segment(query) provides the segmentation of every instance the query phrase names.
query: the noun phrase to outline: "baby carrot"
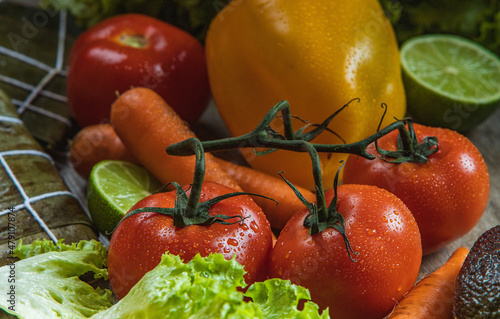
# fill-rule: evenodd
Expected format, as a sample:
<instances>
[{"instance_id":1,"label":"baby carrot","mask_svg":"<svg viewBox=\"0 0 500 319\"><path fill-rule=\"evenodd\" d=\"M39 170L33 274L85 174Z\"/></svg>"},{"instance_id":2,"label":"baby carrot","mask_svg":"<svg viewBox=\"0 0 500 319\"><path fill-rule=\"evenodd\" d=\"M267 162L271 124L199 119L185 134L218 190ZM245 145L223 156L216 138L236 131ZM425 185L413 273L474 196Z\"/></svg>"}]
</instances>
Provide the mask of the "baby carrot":
<instances>
[{"instance_id":1,"label":"baby carrot","mask_svg":"<svg viewBox=\"0 0 500 319\"><path fill-rule=\"evenodd\" d=\"M84 127L74 138L70 145L69 158L76 172L85 179L89 178L90 172L94 165L103 160L111 159L116 160L122 160L138 164L138 162L123 144L109 123L97 124Z\"/></svg>"},{"instance_id":2,"label":"baby carrot","mask_svg":"<svg viewBox=\"0 0 500 319\"><path fill-rule=\"evenodd\" d=\"M455 282L461 267L469 251L466 247L459 247L442 266L418 282L396 306L393 311L386 319L401 319L405 318L420 319L431 319L452 318L452 308L454 296Z\"/></svg>"},{"instance_id":3,"label":"baby carrot","mask_svg":"<svg viewBox=\"0 0 500 319\"><path fill-rule=\"evenodd\" d=\"M264 195L278 201L278 204L275 202L262 197L254 196L253 199L262 209L266 215L272 227L276 229L282 229L290 218L298 211L305 208L304 204L298 199L294 192L280 177L267 174L253 169L249 167L238 165L222 159L217 159L222 168L228 172L238 183L244 191L257 194ZM314 194L309 190L297 187L301 194L310 202L314 202L316 199Z\"/></svg>"},{"instance_id":4,"label":"baby carrot","mask_svg":"<svg viewBox=\"0 0 500 319\"><path fill-rule=\"evenodd\" d=\"M133 88L120 95L111 107L111 122L117 134L124 144L139 162L161 182L165 184L176 182L182 185L192 184L195 164L195 156L174 156L166 153L166 147L170 145L196 136L186 124L166 102L156 93L152 90L144 88ZM240 191L241 189L237 182L224 170L220 166L212 154L207 153L205 157L206 167L205 181L212 181Z\"/></svg>"}]
</instances>

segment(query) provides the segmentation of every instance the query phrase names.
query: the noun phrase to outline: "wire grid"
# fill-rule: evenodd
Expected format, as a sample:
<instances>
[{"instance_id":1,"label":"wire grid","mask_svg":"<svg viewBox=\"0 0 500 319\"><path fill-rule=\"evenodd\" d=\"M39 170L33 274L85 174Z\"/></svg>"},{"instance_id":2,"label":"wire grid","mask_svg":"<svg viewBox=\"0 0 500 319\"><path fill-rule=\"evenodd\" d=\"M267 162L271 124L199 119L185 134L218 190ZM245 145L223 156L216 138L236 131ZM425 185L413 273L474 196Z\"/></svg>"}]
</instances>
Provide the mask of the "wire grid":
<instances>
[{"instance_id":1,"label":"wire grid","mask_svg":"<svg viewBox=\"0 0 500 319\"><path fill-rule=\"evenodd\" d=\"M67 26L67 12L63 9L59 15L58 43L56 50L56 60L53 66L48 65L39 61L34 58L10 49L0 45L0 53L26 63L46 72L46 74L36 86L20 81L17 79L0 74L0 81L4 82L30 92L23 102L12 98L12 103L17 106L19 115L22 115L27 109L44 115L62 122L70 127L71 123L67 118L45 109L36 106L32 102L39 96L43 96L60 102L67 103L67 98L61 94L55 93L45 89L50 82L57 76L66 76L67 72L64 68L64 55Z\"/></svg>"},{"instance_id":2,"label":"wire grid","mask_svg":"<svg viewBox=\"0 0 500 319\"><path fill-rule=\"evenodd\" d=\"M30 93L27 96L23 101L12 98L12 103L17 106L17 114L22 115L26 110L30 110L60 121L69 126L71 125L70 120L58 114L34 105L34 101L39 96L43 96L66 104L67 100L65 96L45 89L55 77L60 76L66 77L67 72L64 68L64 54L67 29L67 12L64 10L59 13L59 24L55 63L51 66L41 62L34 58L10 49L0 45L0 53L18 60L33 66L47 73L36 86L20 81L17 79L0 74L0 80L6 83L18 87ZM10 207L0 212L0 216L21 210L26 209L55 244L59 240L45 223L36 210L32 207L32 203L44 199L55 196L70 196L76 199L88 217L91 218L87 208L76 195L69 191L58 191L44 194L30 198L26 193L22 186L5 159L5 157L13 155L24 155L41 156L47 158L55 168L55 161L46 153L33 150L9 150L11 151L0 152L0 163L3 167L21 195L24 202L13 207ZM22 119L6 116L0 116L0 121L9 122L17 124L24 125ZM107 241L101 234L100 236L101 241Z\"/></svg>"}]
</instances>

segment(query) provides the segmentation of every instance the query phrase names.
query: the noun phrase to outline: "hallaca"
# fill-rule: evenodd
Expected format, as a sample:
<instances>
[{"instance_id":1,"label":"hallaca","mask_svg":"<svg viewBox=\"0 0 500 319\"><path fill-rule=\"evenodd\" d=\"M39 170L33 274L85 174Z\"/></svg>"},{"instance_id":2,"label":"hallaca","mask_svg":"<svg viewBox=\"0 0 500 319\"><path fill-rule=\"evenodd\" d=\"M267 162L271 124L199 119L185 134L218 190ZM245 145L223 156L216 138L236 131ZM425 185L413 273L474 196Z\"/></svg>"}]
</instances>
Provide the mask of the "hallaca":
<instances>
[{"instance_id":1,"label":"hallaca","mask_svg":"<svg viewBox=\"0 0 500 319\"><path fill-rule=\"evenodd\" d=\"M56 242L61 239L66 243L78 242L80 240L97 239L97 235L88 216L75 195L69 190L55 167L53 159L49 156L32 136L18 115L15 107L5 93L0 90L0 266L12 263L11 251L17 246L20 238L25 243L30 243L36 239L46 238Z\"/></svg>"}]
</instances>

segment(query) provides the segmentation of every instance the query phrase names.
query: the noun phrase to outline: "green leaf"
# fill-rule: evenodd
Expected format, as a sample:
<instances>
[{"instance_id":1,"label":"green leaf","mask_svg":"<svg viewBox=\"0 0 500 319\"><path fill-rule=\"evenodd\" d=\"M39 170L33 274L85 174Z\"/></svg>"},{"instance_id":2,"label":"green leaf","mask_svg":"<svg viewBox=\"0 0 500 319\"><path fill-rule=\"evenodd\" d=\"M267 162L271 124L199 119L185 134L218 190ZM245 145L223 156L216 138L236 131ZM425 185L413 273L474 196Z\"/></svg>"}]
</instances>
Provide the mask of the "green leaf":
<instances>
[{"instance_id":1,"label":"green leaf","mask_svg":"<svg viewBox=\"0 0 500 319\"><path fill-rule=\"evenodd\" d=\"M77 244L69 245L44 240L28 245L19 244L15 251L15 255L23 259L13 264L0 268L0 277L7 281L12 273L15 280L11 286L1 284L0 291L6 297L12 292L14 304L10 304L7 298L0 298L0 307L10 314L23 318L73 318L112 319L121 318L136 319L163 318L175 319L194 318L200 319L225 318L329 318L327 309L320 316L318 305L308 300L301 311L297 309L300 299L311 299L308 290L280 279L272 279L251 285L247 292L247 297L251 297L254 301L245 301L241 288L245 287L244 268L235 259L227 260L220 254L212 254L206 257L196 256L188 263L184 263L179 256L166 253L157 267L144 275L125 297L112 306L111 291L93 288L78 277L91 272L97 278L107 279L106 260L106 249L97 241L82 241Z\"/></svg>"},{"instance_id":2,"label":"green leaf","mask_svg":"<svg viewBox=\"0 0 500 319\"><path fill-rule=\"evenodd\" d=\"M189 263L184 263L178 256L165 254L157 267L148 273L132 288L130 292L113 307L94 316L93 319L116 318L121 318L125 316L130 319L177 318L262 318L262 313L257 305L243 301L243 293L236 289L245 285L243 277L244 273L243 267L234 259L227 261L221 254L214 254L204 258L197 255Z\"/></svg>"},{"instance_id":3,"label":"green leaf","mask_svg":"<svg viewBox=\"0 0 500 319\"><path fill-rule=\"evenodd\" d=\"M261 282L257 282L250 286L246 293L246 296L252 298L254 303L259 305L264 315L264 318L274 319L297 318L329 318L327 308L320 316L318 304L308 301L306 302L302 310L296 309L301 299L310 300L310 294L308 290L301 286L294 285L289 281L275 278Z\"/></svg>"},{"instance_id":4,"label":"green leaf","mask_svg":"<svg viewBox=\"0 0 500 319\"><path fill-rule=\"evenodd\" d=\"M40 319L49 318L87 318L112 306L112 293L108 290L94 289L91 285L83 281L79 277L90 272L94 274L94 278L108 279L108 274L106 268L106 248L100 243L96 241L83 241L77 244L66 245L61 242L56 245L48 240L43 241L36 241L30 245L19 244L14 253L20 260L0 268L0 277L2 281L0 288L0 294L10 298L0 298L0 308L10 314L29 319L34 318Z\"/></svg>"}]
</instances>

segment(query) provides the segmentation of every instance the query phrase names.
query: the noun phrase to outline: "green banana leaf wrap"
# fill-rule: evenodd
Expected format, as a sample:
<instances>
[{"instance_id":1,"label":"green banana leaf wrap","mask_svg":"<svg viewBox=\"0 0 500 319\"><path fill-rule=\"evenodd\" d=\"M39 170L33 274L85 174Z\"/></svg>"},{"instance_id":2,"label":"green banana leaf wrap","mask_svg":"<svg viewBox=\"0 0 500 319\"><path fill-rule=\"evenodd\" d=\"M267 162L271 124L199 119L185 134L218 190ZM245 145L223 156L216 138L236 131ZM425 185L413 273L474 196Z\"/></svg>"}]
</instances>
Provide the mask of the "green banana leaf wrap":
<instances>
[{"instance_id":1,"label":"green banana leaf wrap","mask_svg":"<svg viewBox=\"0 0 500 319\"><path fill-rule=\"evenodd\" d=\"M66 244L81 240L97 239L97 235L90 220L77 199L68 189L55 167L51 158L35 140L17 114L16 109L11 103L9 98L4 91L0 90L0 267L13 261L11 251L18 243L20 238L25 243L29 243L38 238L45 238L55 240L64 239Z\"/></svg>"},{"instance_id":2,"label":"green banana leaf wrap","mask_svg":"<svg viewBox=\"0 0 500 319\"><path fill-rule=\"evenodd\" d=\"M37 8L28 8L8 2L0 2L0 88L9 94L20 117L30 133L47 152L65 142L74 126L65 96L66 90L65 67L67 63L67 55L76 37L77 30L70 32L68 27L61 27L61 16L49 10L45 11ZM61 36L60 29L66 30Z\"/></svg>"}]
</instances>

